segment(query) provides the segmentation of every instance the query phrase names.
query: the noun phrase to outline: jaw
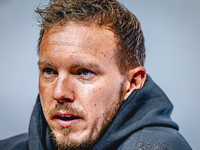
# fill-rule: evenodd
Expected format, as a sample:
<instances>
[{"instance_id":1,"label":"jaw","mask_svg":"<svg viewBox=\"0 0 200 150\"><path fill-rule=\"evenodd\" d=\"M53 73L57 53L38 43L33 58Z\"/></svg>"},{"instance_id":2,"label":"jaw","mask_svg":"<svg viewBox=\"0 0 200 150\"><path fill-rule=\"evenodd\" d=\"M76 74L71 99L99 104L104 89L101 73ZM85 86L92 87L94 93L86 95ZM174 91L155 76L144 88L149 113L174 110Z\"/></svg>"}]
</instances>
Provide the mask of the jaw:
<instances>
[{"instance_id":1,"label":"jaw","mask_svg":"<svg viewBox=\"0 0 200 150\"><path fill-rule=\"evenodd\" d=\"M70 145L74 145L76 147L80 145L92 145L96 143L100 136L102 131L102 125L104 124L97 119L96 119L93 124L94 125L89 125L89 123L82 120L78 121L73 126L67 127L63 127L58 124L57 124L55 120L51 120L51 124L53 121L54 125L55 126L50 127L50 135L54 142L58 147L62 145L64 145L68 147L70 147Z\"/></svg>"},{"instance_id":2,"label":"jaw","mask_svg":"<svg viewBox=\"0 0 200 150\"><path fill-rule=\"evenodd\" d=\"M92 132L89 130L85 130L84 132L80 132L76 130L77 129L73 127L69 127L63 128L65 127L61 127L56 130L53 130L53 132L50 128L50 136L54 143L57 147L59 149L71 149L69 148L87 149L88 147L92 147L96 142L99 136L98 137L93 134L98 133L97 131L93 132ZM97 138L94 138L95 137Z\"/></svg>"}]
</instances>

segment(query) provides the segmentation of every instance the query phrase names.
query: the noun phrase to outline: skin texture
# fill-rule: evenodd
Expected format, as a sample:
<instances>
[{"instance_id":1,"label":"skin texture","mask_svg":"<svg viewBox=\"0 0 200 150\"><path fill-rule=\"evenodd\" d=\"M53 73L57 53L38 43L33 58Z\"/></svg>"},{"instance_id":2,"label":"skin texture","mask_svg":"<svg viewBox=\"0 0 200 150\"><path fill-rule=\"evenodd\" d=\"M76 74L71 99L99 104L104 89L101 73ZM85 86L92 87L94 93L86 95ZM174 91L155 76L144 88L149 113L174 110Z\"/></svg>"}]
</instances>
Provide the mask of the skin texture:
<instances>
[{"instance_id":1,"label":"skin texture","mask_svg":"<svg viewBox=\"0 0 200 150\"><path fill-rule=\"evenodd\" d=\"M142 67L128 71L127 74L122 75L119 71L114 55L116 48L117 39L112 31L98 26L93 25L87 26L71 22L64 26L57 26L49 28L45 33L42 40L40 57L38 63L40 72L39 79L39 87L41 102L44 114L45 117L56 139L58 147L60 145L62 148L78 146L82 143L93 143L98 139L102 131L109 123L116 113L119 107L121 102L125 100L132 91L137 88L141 88L145 80L145 69ZM59 115L76 117L77 118L69 121L62 121L54 116L59 116Z\"/></svg>"},{"instance_id":2,"label":"skin texture","mask_svg":"<svg viewBox=\"0 0 200 150\"><path fill-rule=\"evenodd\" d=\"M60 27L53 27L48 29L45 34L42 41L40 58L38 63L40 71L39 84L39 88L43 110L46 119L57 140L60 141L71 141L75 143L82 143L85 139L96 140L99 136L103 127L109 121L104 122L110 117L106 116L106 115L116 111L118 108L119 96L121 85L126 77L120 74L114 57L114 51L116 48L116 39L114 33L106 29L93 26L92 27L79 25L72 23L66 26ZM65 125L60 125L56 119L52 117L52 112L58 103L68 103L72 109L78 112L64 111L58 111L61 113L77 115L82 117ZM65 128L65 131L60 128L60 126Z\"/></svg>"}]
</instances>

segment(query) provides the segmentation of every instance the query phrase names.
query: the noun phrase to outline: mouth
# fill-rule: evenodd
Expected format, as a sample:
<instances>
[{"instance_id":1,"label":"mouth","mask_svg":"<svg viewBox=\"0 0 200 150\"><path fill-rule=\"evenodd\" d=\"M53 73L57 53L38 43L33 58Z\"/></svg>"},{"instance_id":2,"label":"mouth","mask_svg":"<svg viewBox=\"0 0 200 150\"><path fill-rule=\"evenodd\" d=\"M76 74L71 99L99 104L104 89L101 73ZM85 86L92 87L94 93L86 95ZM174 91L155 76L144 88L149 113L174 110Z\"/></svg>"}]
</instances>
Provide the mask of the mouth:
<instances>
[{"instance_id":1,"label":"mouth","mask_svg":"<svg viewBox=\"0 0 200 150\"><path fill-rule=\"evenodd\" d=\"M57 115L59 116L56 116L53 118L65 121L67 121L79 119L81 118L78 116L62 115Z\"/></svg>"},{"instance_id":2,"label":"mouth","mask_svg":"<svg viewBox=\"0 0 200 150\"><path fill-rule=\"evenodd\" d=\"M73 114L63 113L58 113L56 114L52 117L54 121L55 120L61 127L69 127L73 126L76 122L81 120L82 118L79 116Z\"/></svg>"}]
</instances>

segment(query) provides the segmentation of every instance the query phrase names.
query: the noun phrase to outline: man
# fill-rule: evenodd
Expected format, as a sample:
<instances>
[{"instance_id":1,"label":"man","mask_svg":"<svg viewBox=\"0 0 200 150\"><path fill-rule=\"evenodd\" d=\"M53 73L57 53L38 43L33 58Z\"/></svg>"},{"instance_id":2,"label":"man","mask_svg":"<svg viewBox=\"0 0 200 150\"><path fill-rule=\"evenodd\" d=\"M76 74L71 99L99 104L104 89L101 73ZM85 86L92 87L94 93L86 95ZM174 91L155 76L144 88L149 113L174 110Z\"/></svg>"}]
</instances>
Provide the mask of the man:
<instances>
[{"instance_id":1,"label":"man","mask_svg":"<svg viewBox=\"0 0 200 150\"><path fill-rule=\"evenodd\" d=\"M28 134L23 134L0 142L1 149L28 149L32 150L55 149L69 149L116 150L151 149L187 150L191 149L183 137L179 134L177 124L170 120L170 116L172 109L172 105L166 96L162 91L152 80L146 73L144 66L145 54L144 39L140 24L134 15L123 6L114 0L53 0L44 8L35 10L41 17L40 23L41 29L38 45L38 51L39 57L38 66L40 71L39 80L39 94L31 118Z\"/></svg>"}]
</instances>

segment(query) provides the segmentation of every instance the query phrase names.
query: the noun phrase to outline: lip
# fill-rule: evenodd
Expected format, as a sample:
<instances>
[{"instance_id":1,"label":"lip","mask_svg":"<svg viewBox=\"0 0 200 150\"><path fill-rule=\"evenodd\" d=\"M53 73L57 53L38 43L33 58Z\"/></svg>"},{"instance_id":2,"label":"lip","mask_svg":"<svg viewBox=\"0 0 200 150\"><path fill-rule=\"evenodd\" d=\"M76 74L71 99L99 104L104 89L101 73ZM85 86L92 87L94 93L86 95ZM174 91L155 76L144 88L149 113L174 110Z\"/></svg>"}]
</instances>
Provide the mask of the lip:
<instances>
[{"instance_id":1,"label":"lip","mask_svg":"<svg viewBox=\"0 0 200 150\"><path fill-rule=\"evenodd\" d=\"M65 127L70 127L74 125L77 121L80 121L80 119L83 119L79 116L71 113L65 112L60 112L56 113L56 114L52 116L52 120L53 118L60 126Z\"/></svg>"}]
</instances>

